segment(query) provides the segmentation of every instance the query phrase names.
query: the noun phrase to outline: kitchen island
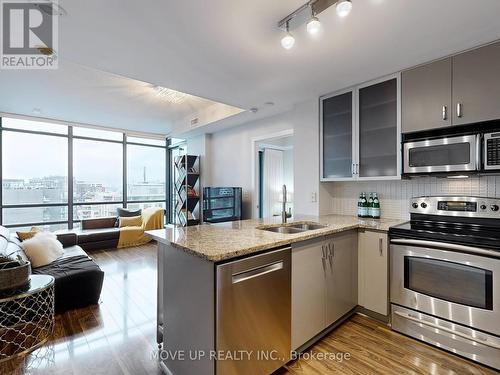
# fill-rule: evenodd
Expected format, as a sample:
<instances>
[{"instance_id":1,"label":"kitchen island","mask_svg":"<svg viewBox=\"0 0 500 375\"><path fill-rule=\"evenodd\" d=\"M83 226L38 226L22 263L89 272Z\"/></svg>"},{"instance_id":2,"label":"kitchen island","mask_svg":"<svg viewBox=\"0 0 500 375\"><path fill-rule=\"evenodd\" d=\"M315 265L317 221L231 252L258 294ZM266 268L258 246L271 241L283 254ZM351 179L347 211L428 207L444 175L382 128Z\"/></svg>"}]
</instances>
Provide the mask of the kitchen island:
<instances>
[{"instance_id":1,"label":"kitchen island","mask_svg":"<svg viewBox=\"0 0 500 375\"><path fill-rule=\"evenodd\" d=\"M311 251L322 253L320 264L325 272L330 266L331 274L344 276L342 301L331 309L337 311L336 317L350 313L357 304L357 230L384 231L401 221L385 220L365 220L350 216L328 215L319 217L302 216L292 219L288 225L312 223L321 224L320 228L294 233L277 233L267 230L281 225L280 218L260 220L247 220L211 225L203 225L184 228L172 227L147 232L158 244L158 341L162 346L160 353L161 366L165 373L178 374L197 373L210 374L243 373L264 374L272 372L290 359L290 351L295 349L307 339L313 340L317 332L298 320L303 312L301 306L311 302L298 300L304 292L296 282L306 275L307 269L294 267L293 260L295 255L303 257L295 266L300 266L310 258Z\"/></svg>"}]
</instances>

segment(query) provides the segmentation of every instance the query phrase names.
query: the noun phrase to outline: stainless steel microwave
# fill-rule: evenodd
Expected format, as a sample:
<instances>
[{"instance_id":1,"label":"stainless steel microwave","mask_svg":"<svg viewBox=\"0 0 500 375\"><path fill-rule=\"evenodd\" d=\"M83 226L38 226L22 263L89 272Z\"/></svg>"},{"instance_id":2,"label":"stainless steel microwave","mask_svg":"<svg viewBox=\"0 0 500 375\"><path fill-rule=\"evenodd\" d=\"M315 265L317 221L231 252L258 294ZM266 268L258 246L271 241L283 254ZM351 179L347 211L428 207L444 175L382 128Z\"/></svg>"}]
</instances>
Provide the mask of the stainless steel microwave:
<instances>
[{"instance_id":1,"label":"stainless steel microwave","mask_svg":"<svg viewBox=\"0 0 500 375\"><path fill-rule=\"evenodd\" d=\"M407 142L403 143L403 174L462 172L472 172L481 170L481 137L478 133L473 135L451 136L428 140L422 140ZM500 133L498 142L500 142Z\"/></svg>"},{"instance_id":2,"label":"stainless steel microwave","mask_svg":"<svg viewBox=\"0 0 500 375\"><path fill-rule=\"evenodd\" d=\"M484 143L483 160L484 164L483 168L487 171L496 170L500 170L500 132L496 132L494 133L488 133L484 134Z\"/></svg>"}]
</instances>

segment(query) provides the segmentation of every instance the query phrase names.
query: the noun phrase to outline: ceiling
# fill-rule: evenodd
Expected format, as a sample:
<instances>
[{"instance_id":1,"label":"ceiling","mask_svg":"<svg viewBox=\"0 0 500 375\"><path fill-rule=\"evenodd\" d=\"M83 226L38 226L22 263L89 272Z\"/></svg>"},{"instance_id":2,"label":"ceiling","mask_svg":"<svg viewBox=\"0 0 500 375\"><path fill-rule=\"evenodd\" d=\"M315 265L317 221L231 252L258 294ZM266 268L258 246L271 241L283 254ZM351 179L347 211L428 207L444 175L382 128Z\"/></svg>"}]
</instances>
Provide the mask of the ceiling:
<instances>
[{"instance_id":1,"label":"ceiling","mask_svg":"<svg viewBox=\"0 0 500 375\"><path fill-rule=\"evenodd\" d=\"M102 71L162 86L246 109L256 106L260 110L254 117L261 117L287 109L294 104L330 92L495 40L500 38L500 0L426 0L412 1L390 0L353 0L353 11L344 19L337 18L333 6L320 14L324 34L314 40L309 39L303 27L295 30L296 46L287 52L280 45L281 32L276 27L276 22L303 4L304 0L256 0L245 2L230 0L137 1L125 0L59 0L60 5L69 13L60 19L59 55L63 63L57 79L37 86L36 93L46 92L42 108L50 101L56 103L61 115L80 117L79 104L86 112L93 111L92 91L111 105L98 106L95 114L86 113L87 122L112 125L127 123L147 131L168 133L176 121L165 121L166 117L184 118L173 110L158 108L156 112L147 100L132 104L123 98L130 94L127 88L113 83L116 78L102 79L106 75ZM12 112L27 100L25 95L39 78L38 73L16 72L12 74L2 71L0 75L0 110L4 110L4 99L10 95ZM234 123L250 120L254 118L247 111L234 116ZM4 78L17 85L17 89L5 94ZM91 67L94 74L90 80L87 67ZM273 108L264 106L265 102L275 102ZM71 106L71 111L63 112L65 106ZM34 107L35 99L26 106ZM74 88L87 87L80 91Z\"/></svg>"},{"instance_id":2,"label":"ceiling","mask_svg":"<svg viewBox=\"0 0 500 375\"><path fill-rule=\"evenodd\" d=\"M0 111L10 113L49 118L94 125L163 134L179 120L207 110L217 103L197 97L187 97L183 102L174 104L158 97L154 85L86 67L81 65L62 60L57 70L9 70L0 72Z\"/></svg>"}]
</instances>

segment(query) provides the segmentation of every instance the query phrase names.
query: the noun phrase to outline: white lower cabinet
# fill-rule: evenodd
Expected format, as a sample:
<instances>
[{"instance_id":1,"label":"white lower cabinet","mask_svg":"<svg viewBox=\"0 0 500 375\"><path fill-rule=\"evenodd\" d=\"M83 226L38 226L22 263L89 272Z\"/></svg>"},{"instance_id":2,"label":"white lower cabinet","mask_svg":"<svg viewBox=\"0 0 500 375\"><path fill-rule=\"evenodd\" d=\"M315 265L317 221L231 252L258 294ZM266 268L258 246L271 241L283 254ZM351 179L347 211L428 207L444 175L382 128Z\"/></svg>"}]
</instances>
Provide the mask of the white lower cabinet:
<instances>
[{"instance_id":1,"label":"white lower cabinet","mask_svg":"<svg viewBox=\"0 0 500 375\"><path fill-rule=\"evenodd\" d=\"M358 237L356 231L349 231L327 239L326 247L329 252L329 261L327 265L326 272L326 325L329 326L351 310L357 305L357 261L358 255L357 251L358 245Z\"/></svg>"},{"instance_id":2,"label":"white lower cabinet","mask_svg":"<svg viewBox=\"0 0 500 375\"><path fill-rule=\"evenodd\" d=\"M296 349L320 332L325 328L326 288L326 282L325 263L323 259L323 252L324 240L315 239L313 240L292 244L292 336L291 338L292 350Z\"/></svg>"},{"instance_id":3,"label":"white lower cabinet","mask_svg":"<svg viewBox=\"0 0 500 375\"><path fill-rule=\"evenodd\" d=\"M357 231L349 231L337 235L315 239L298 243L292 245L292 350L299 348L337 320L357 305Z\"/></svg>"},{"instance_id":4,"label":"white lower cabinet","mask_svg":"<svg viewBox=\"0 0 500 375\"><path fill-rule=\"evenodd\" d=\"M386 233L371 231L360 231L358 239L358 304L367 309L383 315L388 315L388 268L389 264L388 251L388 238Z\"/></svg>"}]
</instances>

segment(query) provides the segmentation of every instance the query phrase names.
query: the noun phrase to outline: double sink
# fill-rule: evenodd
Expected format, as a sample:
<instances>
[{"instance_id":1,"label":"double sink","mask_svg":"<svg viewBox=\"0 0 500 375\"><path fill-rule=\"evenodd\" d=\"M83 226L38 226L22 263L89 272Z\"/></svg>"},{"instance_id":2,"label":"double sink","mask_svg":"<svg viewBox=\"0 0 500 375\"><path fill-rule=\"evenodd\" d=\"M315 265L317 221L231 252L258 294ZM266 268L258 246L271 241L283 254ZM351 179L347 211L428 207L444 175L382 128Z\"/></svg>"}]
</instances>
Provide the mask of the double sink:
<instances>
[{"instance_id":1,"label":"double sink","mask_svg":"<svg viewBox=\"0 0 500 375\"><path fill-rule=\"evenodd\" d=\"M258 229L276 233L285 234L295 234L313 230L321 229L327 226L317 223L311 222L305 222L307 223L285 224L277 226L261 227L256 228Z\"/></svg>"}]
</instances>

